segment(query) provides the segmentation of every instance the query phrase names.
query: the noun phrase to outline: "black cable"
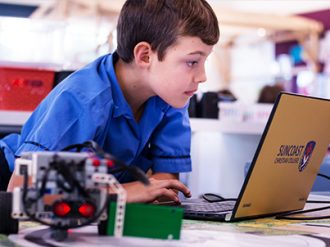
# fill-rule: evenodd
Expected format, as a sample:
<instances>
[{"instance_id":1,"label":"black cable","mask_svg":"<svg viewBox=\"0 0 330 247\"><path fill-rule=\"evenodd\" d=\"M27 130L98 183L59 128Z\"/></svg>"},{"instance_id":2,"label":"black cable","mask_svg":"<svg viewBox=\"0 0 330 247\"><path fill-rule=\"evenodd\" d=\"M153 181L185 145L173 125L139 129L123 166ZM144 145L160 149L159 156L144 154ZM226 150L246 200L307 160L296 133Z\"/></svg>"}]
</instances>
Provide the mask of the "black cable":
<instances>
[{"instance_id":1,"label":"black cable","mask_svg":"<svg viewBox=\"0 0 330 247\"><path fill-rule=\"evenodd\" d=\"M127 165L122 161L118 159L107 153L105 153L104 158L108 159L113 160L116 166L123 171L128 171L134 178L138 180L145 185L150 185L150 182L148 178L144 172L139 168L135 166L131 165ZM117 172L112 172L115 173Z\"/></svg>"},{"instance_id":2,"label":"black cable","mask_svg":"<svg viewBox=\"0 0 330 247\"><path fill-rule=\"evenodd\" d=\"M319 176L327 179L330 180L330 176L328 176L324 174L318 173L317 175Z\"/></svg>"},{"instance_id":3,"label":"black cable","mask_svg":"<svg viewBox=\"0 0 330 247\"><path fill-rule=\"evenodd\" d=\"M312 217L298 217L282 216L276 216L275 219L279 219L282 220L280 219L291 220L301 220L306 221L311 220L315 220L330 219L330 215L326 216Z\"/></svg>"},{"instance_id":4,"label":"black cable","mask_svg":"<svg viewBox=\"0 0 330 247\"><path fill-rule=\"evenodd\" d=\"M307 200L306 203L318 203L323 204L321 203L326 203L330 204L330 201L318 200ZM330 176L324 175L326 174L319 173L316 175L324 178L330 180Z\"/></svg>"},{"instance_id":5,"label":"black cable","mask_svg":"<svg viewBox=\"0 0 330 247\"><path fill-rule=\"evenodd\" d=\"M225 198L217 194L213 193L205 193L200 197L202 198L208 202L212 203L216 202L233 201L237 201L237 198Z\"/></svg>"},{"instance_id":6,"label":"black cable","mask_svg":"<svg viewBox=\"0 0 330 247\"><path fill-rule=\"evenodd\" d=\"M62 184L60 180L60 177L57 178L57 185L65 191L69 193L74 191L75 187L81 195L86 198L89 198L89 196L85 189L84 189L76 178L74 173L70 171L70 168L74 167L75 164L72 160L70 165L63 160L58 160L57 156L56 155L56 160L52 161L49 165L61 175L64 180ZM80 165L84 165L82 164L86 161L84 160L80 162ZM69 187L66 187L65 183L68 183Z\"/></svg>"},{"instance_id":7,"label":"black cable","mask_svg":"<svg viewBox=\"0 0 330 247\"><path fill-rule=\"evenodd\" d=\"M307 200L306 203L311 203L320 204L324 203L325 204L330 204L330 201L315 200Z\"/></svg>"},{"instance_id":8,"label":"black cable","mask_svg":"<svg viewBox=\"0 0 330 247\"><path fill-rule=\"evenodd\" d=\"M62 149L61 151L69 151L75 149L78 151L76 152L81 152L84 148L88 148L93 152L99 156L104 157L105 153L103 149L94 141L90 140L83 143L75 144L70 145Z\"/></svg>"},{"instance_id":9,"label":"black cable","mask_svg":"<svg viewBox=\"0 0 330 247\"><path fill-rule=\"evenodd\" d=\"M76 148L79 153L83 148L88 148L95 153L99 157L111 160L115 163L115 166L119 167L119 170L112 172L113 174L118 172L127 171L133 175L133 177L141 182L145 185L149 185L150 183L148 178L143 171L139 168L135 166L126 165L124 162L116 158L110 154L105 152L98 144L97 142L91 140L80 144L76 144L70 145L62 149L61 151L68 151Z\"/></svg>"},{"instance_id":10,"label":"black cable","mask_svg":"<svg viewBox=\"0 0 330 247\"><path fill-rule=\"evenodd\" d=\"M330 206L328 206L319 208L305 210L295 211L278 215L274 218L278 219L295 220L311 220L326 219L330 218L330 215L325 216L309 217L289 217L292 215L306 213L314 212L323 210L330 209Z\"/></svg>"},{"instance_id":11,"label":"black cable","mask_svg":"<svg viewBox=\"0 0 330 247\"><path fill-rule=\"evenodd\" d=\"M330 206L325 206L327 207L323 207L305 210L294 211L292 212L281 214L275 217L277 219L296 220L313 220L330 219L330 215L310 217L306 216L308 217L302 216L304 217L292 217L292 215L294 215L306 213L321 211L323 210L330 209ZM311 200L307 200L306 203L313 203L322 204L322 203L326 204L330 204L330 201ZM324 174L318 173L317 175L326 179L330 180L330 176L328 176Z\"/></svg>"}]
</instances>

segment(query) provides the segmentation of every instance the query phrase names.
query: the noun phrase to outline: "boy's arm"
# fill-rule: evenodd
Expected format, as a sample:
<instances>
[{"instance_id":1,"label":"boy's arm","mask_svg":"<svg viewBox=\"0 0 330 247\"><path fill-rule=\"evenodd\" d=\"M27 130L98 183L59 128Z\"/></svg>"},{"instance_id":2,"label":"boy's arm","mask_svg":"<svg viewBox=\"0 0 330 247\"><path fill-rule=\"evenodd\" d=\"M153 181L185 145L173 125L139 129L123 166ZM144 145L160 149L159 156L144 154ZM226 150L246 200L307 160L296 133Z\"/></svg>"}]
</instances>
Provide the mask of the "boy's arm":
<instances>
[{"instance_id":1,"label":"boy's arm","mask_svg":"<svg viewBox=\"0 0 330 247\"><path fill-rule=\"evenodd\" d=\"M158 179L150 178L150 185L146 186L139 182L134 182L122 184L124 188L127 192L127 202L154 202L155 200L159 201L159 198L166 198L168 202L169 200L179 203L179 199L177 195L174 191L180 191L187 197L191 196L190 190L184 185L176 179ZM17 175L16 176L14 172L10 180L7 190L8 192L12 192L14 188L18 186L22 186L23 182L23 177Z\"/></svg>"},{"instance_id":2,"label":"boy's arm","mask_svg":"<svg viewBox=\"0 0 330 247\"><path fill-rule=\"evenodd\" d=\"M16 187L22 187L23 185L23 176L16 175L13 171L13 173L11 177L7 188L7 192L13 192L13 189ZM30 176L29 179L29 184L31 184L32 180Z\"/></svg>"},{"instance_id":3,"label":"boy's arm","mask_svg":"<svg viewBox=\"0 0 330 247\"><path fill-rule=\"evenodd\" d=\"M191 132L187 107L179 109L170 108L165 114L162 120L162 122L153 133L150 143L150 158L151 156L153 174L152 177L156 179L162 179L166 178L177 179L179 178L178 174L182 172L189 172L192 170L191 165L190 149L191 143Z\"/></svg>"},{"instance_id":4,"label":"boy's arm","mask_svg":"<svg viewBox=\"0 0 330 247\"><path fill-rule=\"evenodd\" d=\"M151 175L150 178L158 179L159 180L170 179L174 179L178 180L179 178L179 174L177 173L155 173Z\"/></svg>"}]
</instances>

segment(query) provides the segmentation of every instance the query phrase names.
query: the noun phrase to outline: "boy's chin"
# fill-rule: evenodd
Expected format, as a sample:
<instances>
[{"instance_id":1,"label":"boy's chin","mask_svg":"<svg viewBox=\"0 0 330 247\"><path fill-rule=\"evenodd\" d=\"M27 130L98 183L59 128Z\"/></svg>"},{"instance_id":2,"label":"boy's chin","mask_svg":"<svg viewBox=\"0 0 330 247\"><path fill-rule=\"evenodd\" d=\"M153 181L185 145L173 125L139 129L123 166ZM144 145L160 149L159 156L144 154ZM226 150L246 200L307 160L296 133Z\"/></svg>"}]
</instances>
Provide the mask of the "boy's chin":
<instances>
[{"instance_id":1,"label":"boy's chin","mask_svg":"<svg viewBox=\"0 0 330 247\"><path fill-rule=\"evenodd\" d=\"M168 103L171 107L176 108L178 109L183 108L188 104L189 100L188 101L182 102Z\"/></svg>"},{"instance_id":2,"label":"boy's chin","mask_svg":"<svg viewBox=\"0 0 330 247\"><path fill-rule=\"evenodd\" d=\"M162 98L163 100L164 101L169 105L174 108L181 109L179 108L183 108L189 103L190 97L186 97L184 98L176 99L166 98Z\"/></svg>"}]
</instances>

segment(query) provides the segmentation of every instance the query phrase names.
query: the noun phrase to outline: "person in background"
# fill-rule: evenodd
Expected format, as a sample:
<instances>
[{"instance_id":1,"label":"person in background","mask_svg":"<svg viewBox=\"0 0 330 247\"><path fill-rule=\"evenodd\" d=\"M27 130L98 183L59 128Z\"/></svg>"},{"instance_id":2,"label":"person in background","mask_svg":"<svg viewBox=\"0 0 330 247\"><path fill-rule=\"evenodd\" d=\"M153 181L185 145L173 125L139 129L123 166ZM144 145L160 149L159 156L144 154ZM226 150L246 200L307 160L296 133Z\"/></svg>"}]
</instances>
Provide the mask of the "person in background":
<instances>
[{"instance_id":1,"label":"person in background","mask_svg":"<svg viewBox=\"0 0 330 247\"><path fill-rule=\"evenodd\" d=\"M219 29L217 17L206 0L127 0L122 7L117 26L117 50L112 54L108 54L97 59L83 68L73 73L55 87L36 109L23 127L20 134L12 134L0 140L2 190L6 186L11 173L14 169L14 160L24 152L31 151L59 151L70 145L93 140L106 151L131 166L137 166L145 172L152 171L151 186L144 187L141 183L136 181L126 172L116 175L117 179L122 183L128 194L127 202L150 202L162 200L172 200L179 203L178 191L183 192L185 196L190 196L190 190L178 181L179 172L191 172L190 145L191 133L187 109L189 99L197 90L200 83L206 81L205 62L219 38ZM12 175L8 190L12 190L20 181L20 177Z\"/></svg>"},{"instance_id":2,"label":"person in background","mask_svg":"<svg viewBox=\"0 0 330 247\"><path fill-rule=\"evenodd\" d=\"M280 92L284 91L284 87L280 84L277 84L273 85L265 85L261 90L259 94L259 96L257 100L258 103L273 103L275 102L277 97Z\"/></svg>"}]
</instances>

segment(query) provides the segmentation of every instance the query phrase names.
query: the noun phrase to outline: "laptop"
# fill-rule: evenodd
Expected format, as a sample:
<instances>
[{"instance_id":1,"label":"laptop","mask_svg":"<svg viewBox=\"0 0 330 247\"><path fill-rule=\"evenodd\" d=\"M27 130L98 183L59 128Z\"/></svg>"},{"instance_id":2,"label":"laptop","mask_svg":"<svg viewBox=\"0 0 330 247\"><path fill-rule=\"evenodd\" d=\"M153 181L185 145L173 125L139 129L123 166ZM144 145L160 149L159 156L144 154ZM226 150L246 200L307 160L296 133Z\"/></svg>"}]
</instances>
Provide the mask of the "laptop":
<instances>
[{"instance_id":1,"label":"laptop","mask_svg":"<svg viewBox=\"0 0 330 247\"><path fill-rule=\"evenodd\" d=\"M327 152L330 141L330 100L282 92L276 100L248 172L238 197L236 201L209 202L203 199L189 199L181 202L184 209L184 217L188 219L227 221L234 221L264 217L280 214L303 209L319 170L321 164Z\"/></svg>"}]
</instances>

